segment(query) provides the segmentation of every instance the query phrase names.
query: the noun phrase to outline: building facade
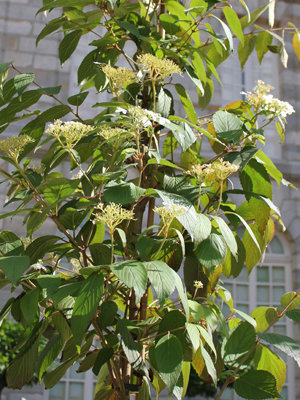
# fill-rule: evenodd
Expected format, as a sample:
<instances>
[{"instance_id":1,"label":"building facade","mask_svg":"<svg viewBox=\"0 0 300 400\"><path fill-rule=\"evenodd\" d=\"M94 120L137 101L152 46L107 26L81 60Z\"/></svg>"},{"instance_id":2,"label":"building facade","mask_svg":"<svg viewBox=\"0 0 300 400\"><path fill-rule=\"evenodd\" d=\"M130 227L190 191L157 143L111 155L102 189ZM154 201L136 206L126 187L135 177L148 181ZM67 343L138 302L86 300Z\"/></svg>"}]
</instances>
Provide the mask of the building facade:
<instances>
[{"instance_id":1,"label":"building facade","mask_svg":"<svg viewBox=\"0 0 300 400\"><path fill-rule=\"evenodd\" d=\"M35 39L45 24L46 18L43 14L35 15L41 4L41 0L0 0L0 62L13 61L15 67L24 72L34 72L40 86L55 86L62 85L61 96L62 102L78 91L76 84L76 69L85 54L89 39L88 34L83 38L78 49L61 69L57 53L60 38L55 35L51 35L41 41L38 47L35 46ZM255 55L251 56L245 70L241 71L237 57L232 57L221 66L219 70L224 87L216 86L212 110L219 106L241 98L241 92L252 89L258 79L262 79L276 88L276 93L279 98L290 102L297 112L288 118L286 141L282 146L278 144L280 139L272 126L267 131L267 137L270 142L265 150L283 173L285 178L293 183L296 187L300 187L300 63L292 50L291 38L286 37L289 56L288 70L283 68L278 57L271 54L267 55L262 65L259 66ZM283 292L300 289L300 192L289 187L278 189L274 184L274 203L279 206L287 229L284 233L278 231L261 265L249 278L242 275L235 283L226 282L227 287L234 291L238 304L238 308L247 312L258 305L275 305ZM18 391L3 391L2 400L76 400L91 400L93 387L95 380L92 373L76 374L74 366L55 388L47 392L41 387L36 386ZM296 1L279 1L277 5L277 16L280 27L291 20L296 26L300 27L300 3ZM300 372L292 362L288 361L288 380L283 394L284 398L291 400L300 400ZM0 220L0 230L15 230L22 226L22 219L17 217L11 220ZM287 333L296 339L300 339L300 329L295 325L285 322L278 328L281 333ZM85 103L85 117L89 117L93 111L90 107L98 94L94 93L92 98ZM2 184L0 188L1 205L5 203L5 189ZM55 105L50 101L40 103L40 109ZM56 231L54 226L45 228L48 234ZM191 92L192 101L197 104L197 95ZM234 399L234 394L228 391L226 399ZM15 133L8 129L3 135L9 135ZM254 6L259 4L259 0L252 0ZM189 82L184 83L188 91Z\"/></svg>"}]
</instances>

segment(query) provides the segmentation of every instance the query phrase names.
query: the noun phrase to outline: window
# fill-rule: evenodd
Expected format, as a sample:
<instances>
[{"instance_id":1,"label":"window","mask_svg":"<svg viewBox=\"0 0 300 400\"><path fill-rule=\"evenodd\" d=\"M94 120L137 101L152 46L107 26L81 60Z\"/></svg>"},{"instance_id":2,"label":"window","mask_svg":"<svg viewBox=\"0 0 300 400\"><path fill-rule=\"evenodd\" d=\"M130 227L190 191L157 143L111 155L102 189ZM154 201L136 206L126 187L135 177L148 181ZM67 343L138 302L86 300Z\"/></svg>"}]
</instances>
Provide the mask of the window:
<instances>
[{"instance_id":1,"label":"window","mask_svg":"<svg viewBox=\"0 0 300 400\"><path fill-rule=\"evenodd\" d=\"M291 263L288 249L288 245L284 240L278 236L274 236L266 251L265 256L261 264L254 268L249 277L246 268L244 268L238 278L233 281L226 279L224 281L224 285L232 294L235 306L239 310L243 311L250 314L253 309L260 306L280 306L280 300L282 295L291 290ZM294 377L293 362L281 353L280 355L287 364L286 383L282 390L282 395L284 399L294 398ZM274 325L270 331L285 335L292 336L292 324L284 317L280 322ZM224 400L234 400L241 399L229 388L224 395Z\"/></svg>"},{"instance_id":2,"label":"window","mask_svg":"<svg viewBox=\"0 0 300 400\"><path fill-rule=\"evenodd\" d=\"M47 400L93 400L94 385L96 381L96 378L91 371L84 373L78 373L76 372L78 368L79 364L77 363L70 368L64 376L59 383L49 390L46 389L44 399Z\"/></svg>"}]
</instances>

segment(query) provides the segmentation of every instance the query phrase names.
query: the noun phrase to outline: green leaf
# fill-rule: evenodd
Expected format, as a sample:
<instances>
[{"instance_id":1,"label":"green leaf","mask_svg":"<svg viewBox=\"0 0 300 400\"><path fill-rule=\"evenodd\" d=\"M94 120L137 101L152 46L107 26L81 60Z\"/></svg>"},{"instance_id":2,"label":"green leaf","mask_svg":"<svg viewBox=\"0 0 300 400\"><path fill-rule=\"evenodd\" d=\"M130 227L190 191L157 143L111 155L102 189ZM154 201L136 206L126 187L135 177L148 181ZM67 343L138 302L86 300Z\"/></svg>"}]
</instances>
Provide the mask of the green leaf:
<instances>
[{"instance_id":1,"label":"green leaf","mask_svg":"<svg viewBox=\"0 0 300 400\"><path fill-rule=\"evenodd\" d=\"M268 9L269 5L270 4L266 4L261 7L257 9L253 12L250 14L250 18L249 19L249 14L245 16L240 20L242 27L243 30L247 28L247 27L251 25Z\"/></svg>"},{"instance_id":2,"label":"green leaf","mask_svg":"<svg viewBox=\"0 0 300 400\"><path fill-rule=\"evenodd\" d=\"M54 334L43 349L41 353L39 355L38 360L37 371L40 384L41 382L42 376L49 366L51 366L57 359L61 351L64 344L64 342L60 335Z\"/></svg>"},{"instance_id":3,"label":"green leaf","mask_svg":"<svg viewBox=\"0 0 300 400\"><path fill-rule=\"evenodd\" d=\"M183 226L187 231L193 239L196 239L196 234L200 235L198 241L201 237L202 230L195 225L195 221L198 219L197 215L198 215L194 207L191 202L182 196L175 194L159 190L156 190L157 193L166 205L170 206L175 205L183 206L186 210L185 213L176 218Z\"/></svg>"},{"instance_id":4,"label":"green leaf","mask_svg":"<svg viewBox=\"0 0 300 400\"><path fill-rule=\"evenodd\" d=\"M251 315L255 320L257 324L256 331L258 332L262 332L266 330L278 319L276 309L272 307L258 307L251 312Z\"/></svg>"},{"instance_id":5,"label":"green leaf","mask_svg":"<svg viewBox=\"0 0 300 400\"><path fill-rule=\"evenodd\" d=\"M197 214L197 217L195 222L194 235L194 240L195 246L197 246L204 240L208 238L211 232L211 223L208 217L203 214Z\"/></svg>"},{"instance_id":6,"label":"green leaf","mask_svg":"<svg viewBox=\"0 0 300 400\"><path fill-rule=\"evenodd\" d=\"M272 45L273 37L273 36L266 31L265 31L258 33L256 40L256 51L258 60L261 65L263 59L265 55L269 50L268 46Z\"/></svg>"},{"instance_id":7,"label":"green leaf","mask_svg":"<svg viewBox=\"0 0 300 400\"><path fill-rule=\"evenodd\" d=\"M186 66L186 70L187 74L192 81L200 92L201 96L205 96L205 90L201 81L198 77L194 70L191 66ZM202 103L201 107L204 108ZM211 87L209 84L209 88L211 89Z\"/></svg>"},{"instance_id":8,"label":"green leaf","mask_svg":"<svg viewBox=\"0 0 300 400\"><path fill-rule=\"evenodd\" d=\"M225 155L224 158L225 161L228 161L233 164L239 165L242 170L259 150L254 146L245 146L241 151L235 152L231 152Z\"/></svg>"},{"instance_id":9,"label":"green leaf","mask_svg":"<svg viewBox=\"0 0 300 400\"><path fill-rule=\"evenodd\" d=\"M275 377L276 381L276 386L279 393L280 393L283 386L285 382L286 376L286 365L284 361L277 355L268 348L262 344L258 344L255 349L254 360L255 366L257 370L262 370L266 371L270 373Z\"/></svg>"},{"instance_id":10,"label":"green leaf","mask_svg":"<svg viewBox=\"0 0 300 400\"><path fill-rule=\"evenodd\" d=\"M113 348L109 347L105 347L101 349L100 350L97 354L97 356L95 360L94 365L92 370L95 375L98 376L101 369L104 364L108 362L111 358L113 356L114 352Z\"/></svg>"},{"instance_id":11,"label":"green leaf","mask_svg":"<svg viewBox=\"0 0 300 400\"><path fill-rule=\"evenodd\" d=\"M43 236L39 237L32 241L26 249L25 254L30 258L30 262L33 264L37 262L38 260L43 258L45 254L51 251L54 246L60 238L60 237L52 235L45 235L47 236Z\"/></svg>"},{"instance_id":12,"label":"green leaf","mask_svg":"<svg viewBox=\"0 0 300 400\"><path fill-rule=\"evenodd\" d=\"M146 378L144 377L143 376L143 381L141 386L139 390L138 397L141 400L151 400L151 396L149 384Z\"/></svg>"},{"instance_id":13,"label":"green leaf","mask_svg":"<svg viewBox=\"0 0 300 400\"><path fill-rule=\"evenodd\" d=\"M205 366L209 375L210 375L215 386L217 386L217 374L216 369L210 355L204 347L202 341L200 341L201 353L203 358L205 362Z\"/></svg>"},{"instance_id":14,"label":"green leaf","mask_svg":"<svg viewBox=\"0 0 300 400\"><path fill-rule=\"evenodd\" d=\"M197 122L197 115L194 108L193 104L185 88L180 84L175 84L175 87L179 97L186 112L187 116L190 120L192 123L196 124Z\"/></svg>"},{"instance_id":15,"label":"green leaf","mask_svg":"<svg viewBox=\"0 0 300 400\"><path fill-rule=\"evenodd\" d=\"M281 351L294 359L297 363L300 368L300 348L299 344L292 339L286 336L274 333L261 333L260 332L259 337Z\"/></svg>"},{"instance_id":16,"label":"green leaf","mask_svg":"<svg viewBox=\"0 0 300 400\"><path fill-rule=\"evenodd\" d=\"M45 289L45 294L47 298L49 298L56 292L60 285L61 281L61 277L58 275L40 275L37 280L37 282L41 289Z\"/></svg>"},{"instance_id":17,"label":"green leaf","mask_svg":"<svg viewBox=\"0 0 300 400\"><path fill-rule=\"evenodd\" d=\"M160 117L158 118L157 119L158 123L169 129L173 132L174 136L179 143L183 150L184 151L185 151L196 141L196 137L194 133L190 127L186 122L181 122L175 123L165 118L161 117Z\"/></svg>"},{"instance_id":18,"label":"green leaf","mask_svg":"<svg viewBox=\"0 0 300 400\"><path fill-rule=\"evenodd\" d=\"M164 305L166 299L172 294L175 289L175 282L173 276L174 271L165 263L161 261L152 261L144 263L148 273L148 277L154 289L159 300L160 307Z\"/></svg>"},{"instance_id":19,"label":"green leaf","mask_svg":"<svg viewBox=\"0 0 300 400\"><path fill-rule=\"evenodd\" d=\"M177 337L173 334L169 334L162 337L157 343L154 349L154 357L158 372L161 378L164 382L168 388L169 396L171 396L175 387L181 372L183 357L181 344Z\"/></svg>"},{"instance_id":20,"label":"green leaf","mask_svg":"<svg viewBox=\"0 0 300 400\"><path fill-rule=\"evenodd\" d=\"M107 203L109 202L113 202L117 204L126 205L131 203L137 200L145 194L145 189L141 188L133 183L132 182L128 183L123 182L119 183L112 181L105 186L103 193L103 201Z\"/></svg>"},{"instance_id":21,"label":"green leaf","mask_svg":"<svg viewBox=\"0 0 300 400\"><path fill-rule=\"evenodd\" d=\"M246 322L242 322L232 331L226 344L224 350L224 361L229 365L231 365L238 362L244 354L248 352L254 345L256 341L256 335L254 327L250 323Z\"/></svg>"},{"instance_id":22,"label":"green leaf","mask_svg":"<svg viewBox=\"0 0 300 400\"><path fill-rule=\"evenodd\" d=\"M38 317L39 315L39 311L38 307L39 301L39 296L40 292L38 289L34 289L27 292L26 295L21 298L20 303L20 308L24 318L28 326L32 325Z\"/></svg>"},{"instance_id":23,"label":"green leaf","mask_svg":"<svg viewBox=\"0 0 300 400\"><path fill-rule=\"evenodd\" d=\"M19 279L24 272L29 268L30 262L29 257L27 256L10 256L8 257L1 257L0 260L0 270L2 270L7 277L10 282L14 285L17 285Z\"/></svg>"},{"instance_id":24,"label":"green leaf","mask_svg":"<svg viewBox=\"0 0 300 400\"><path fill-rule=\"evenodd\" d=\"M74 305L71 321L71 328L75 339L77 343L80 343L83 335L91 322L91 320L96 311L100 301L103 294L103 284L104 282L102 273L97 272L93 272L84 282L77 298Z\"/></svg>"},{"instance_id":25,"label":"green leaf","mask_svg":"<svg viewBox=\"0 0 300 400\"><path fill-rule=\"evenodd\" d=\"M38 351L40 339L40 336L46 327L47 322L44 321L39 323L36 327L34 327L28 339L25 343L20 350L20 354L14 359L7 369L6 374L6 380L8 388L22 389L24 385L28 384L32 378L37 360L38 356Z\"/></svg>"},{"instance_id":26,"label":"green leaf","mask_svg":"<svg viewBox=\"0 0 300 400\"><path fill-rule=\"evenodd\" d=\"M201 342L200 333L197 325L192 323L186 323L186 327L187 333L192 344L194 353L197 351L200 346L200 340Z\"/></svg>"},{"instance_id":27,"label":"green leaf","mask_svg":"<svg viewBox=\"0 0 300 400\"><path fill-rule=\"evenodd\" d=\"M147 271L145 267L141 262L128 260L120 263L114 264L110 266L111 270L117 277L117 278L129 288L135 290L136 303L138 303L145 292L147 283Z\"/></svg>"},{"instance_id":28,"label":"green leaf","mask_svg":"<svg viewBox=\"0 0 300 400\"><path fill-rule=\"evenodd\" d=\"M75 372L84 372L90 369L94 366L96 359L99 353L99 350L95 350L88 352L85 358L81 361L78 370Z\"/></svg>"},{"instance_id":29,"label":"green leaf","mask_svg":"<svg viewBox=\"0 0 300 400\"><path fill-rule=\"evenodd\" d=\"M286 312L286 316L294 321L298 323L300 323L300 310L298 309L293 309L295 310L288 311Z\"/></svg>"},{"instance_id":30,"label":"green leaf","mask_svg":"<svg viewBox=\"0 0 300 400\"><path fill-rule=\"evenodd\" d=\"M245 36L244 37L244 45L242 45L242 43L239 44L238 49L238 53L241 66L242 70L248 59L252 53L255 47L256 40L256 36L254 35L247 35Z\"/></svg>"},{"instance_id":31,"label":"green leaf","mask_svg":"<svg viewBox=\"0 0 300 400\"><path fill-rule=\"evenodd\" d=\"M68 98L68 103L77 107L81 105L84 101L88 95L90 93L87 91L83 92L81 92L77 94L73 95Z\"/></svg>"},{"instance_id":32,"label":"green leaf","mask_svg":"<svg viewBox=\"0 0 300 400\"><path fill-rule=\"evenodd\" d=\"M129 362L132 366L134 370L144 372L148 376L148 372L138 349L137 343L133 339L133 338L126 325L125 320L119 320L117 326L117 330L120 334L121 338L122 347L127 358Z\"/></svg>"},{"instance_id":33,"label":"green leaf","mask_svg":"<svg viewBox=\"0 0 300 400\"><path fill-rule=\"evenodd\" d=\"M15 76L14 79L14 85L16 90L19 95L21 95L27 86L31 83L32 83L35 77L35 74L31 73L27 73L23 74L20 74Z\"/></svg>"},{"instance_id":34,"label":"green leaf","mask_svg":"<svg viewBox=\"0 0 300 400\"><path fill-rule=\"evenodd\" d=\"M178 20L174 15L164 14L166 13L162 13L159 15L159 19L163 28L165 29L166 33L170 34L171 35L175 35L180 29L177 22L178 22Z\"/></svg>"},{"instance_id":35,"label":"green leaf","mask_svg":"<svg viewBox=\"0 0 300 400\"><path fill-rule=\"evenodd\" d=\"M59 46L59 57L61 65L63 65L65 61L69 58L75 50L78 44L81 37L82 33L80 30L76 30L69 33L64 37Z\"/></svg>"},{"instance_id":36,"label":"green leaf","mask_svg":"<svg viewBox=\"0 0 300 400\"><path fill-rule=\"evenodd\" d=\"M282 296L280 302L283 308L286 308L287 306L287 311L289 311L298 308L298 307L300 304L300 295L293 291L285 294Z\"/></svg>"},{"instance_id":37,"label":"green leaf","mask_svg":"<svg viewBox=\"0 0 300 400\"><path fill-rule=\"evenodd\" d=\"M237 259L238 253L238 248L237 243L235 237L233 233L226 223L222 218L215 216L213 216L213 218L217 223L219 227L221 233L229 249L233 256Z\"/></svg>"},{"instance_id":38,"label":"green leaf","mask_svg":"<svg viewBox=\"0 0 300 400\"><path fill-rule=\"evenodd\" d=\"M227 248L222 236L214 233L211 233L208 238L203 241L197 246L195 250L195 254L199 262L207 269L212 272L216 266L220 265L225 259L227 252Z\"/></svg>"},{"instance_id":39,"label":"green leaf","mask_svg":"<svg viewBox=\"0 0 300 400\"><path fill-rule=\"evenodd\" d=\"M258 371L253 370L246 373L239 378L234 384L234 388L237 394L242 397L246 399L267 399L272 398L281 397L277 390L276 385L276 380L274 376L269 372L260 370Z\"/></svg>"},{"instance_id":40,"label":"green leaf","mask_svg":"<svg viewBox=\"0 0 300 400\"><path fill-rule=\"evenodd\" d=\"M77 356L76 356L66 361L66 362L60 365L52 371L48 373L46 373L43 379L45 386L46 389L49 389L56 385L61 379L65 374L70 367L76 362L77 358Z\"/></svg>"},{"instance_id":41,"label":"green leaf","mask_svg":"<svg viewBox=\"0 0 300 400\"><path fill-rule=\"evenodd\" d=\"M221 19L214 15L212 13L211 16L218 20L222 26L222 27L224 30L226 36L228 40L229 45L229 49L232 53L233 49L233 38L229 28L228 27Z\"/></svg>"},{"instance_id":42,"label":"green leaf","mask_svg":"<svg viewBox=\"0 0 300 400\"><path fill-rule=\"evenodd\" d=\"M48 181L47 180L46 186L44 190L44 195L47 201L51 204L52 204L58 201L66 198L72 195L77 188L80 181L79 179L75 179L73 180L65 178L55 178L57 179L52 179Z\"/></svg>"},{"instance_id":43,"label":"green leaf","mask_svg":"<svg viewBox=\"0 0 300 400\"><path fill-rule=\"evenodd\" d=\"M235 11L231 7L227 6L223 8L223 12L225 16L227 22L229 26L232 31L238 38L242 44L243 46L244 42L244 37L240 21Z\"/></svg>"},{"instance_id":44,"label":"green leaf","mask_svg":"<svg viewBox=\"0 0 300 400\"><path fill-rule=\"evenodd\" d=\"M156 112L160 114L163 117L168 118L171 113L172 115L173 111L173 103L174 103L172 94L168 90L161 87L158 94L157 98L156 107Z\"/></svg>"},{"instance_id":45,"label":"green leaf","mask_svg":"<svg viewBox=\"0 0 300 400\"><path fill-rule=\"evenodd\" d=\"M242 121L235 115L226 111L219 111L214 114L213 119L214 126L216 133L217 137L226 142L237 143L242 135L243 131L242 127L243 125Z\"/></svg>"},{"instance_id":46,"label":"green leaf","mask_svg":"<svg viewBox=\"0 0 300 400\"><path fill-rule=\"evenodd\" d=\"M111 326L114 324L115 319L118 309L118 307L116 303L112 301L106 301L101 304L101 306L100 311L98 317L99 325L101 329L105 329L106 327Z\"/></svg>"}]
</instances>

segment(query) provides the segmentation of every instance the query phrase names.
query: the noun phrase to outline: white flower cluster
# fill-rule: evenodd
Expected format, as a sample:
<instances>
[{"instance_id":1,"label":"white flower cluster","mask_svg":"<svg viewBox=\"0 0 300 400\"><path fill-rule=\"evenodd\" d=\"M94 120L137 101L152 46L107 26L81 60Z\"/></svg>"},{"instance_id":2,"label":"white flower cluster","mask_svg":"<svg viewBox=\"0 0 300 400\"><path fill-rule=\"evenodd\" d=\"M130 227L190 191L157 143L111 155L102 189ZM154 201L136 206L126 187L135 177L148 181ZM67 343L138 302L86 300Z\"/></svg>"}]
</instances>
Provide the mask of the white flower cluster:
<instances>
[{"instance_id":1,"label":"white flower cluster","mask_svg":"<svg viewBox=\"0 0 300 400\"><path fill-rule=\"evenodd\" d=\"M254 107L256 111L266 111L274 114L279 117L285 118L295 112L293 106L287 102L285 102L273 97L274 96L268 93L273 89L271 85L265 85L264 81L259 80L256 87L253 89L253 93L251 92L242 92L246 97L249 104Z\"/></svg>"}]
</instances>

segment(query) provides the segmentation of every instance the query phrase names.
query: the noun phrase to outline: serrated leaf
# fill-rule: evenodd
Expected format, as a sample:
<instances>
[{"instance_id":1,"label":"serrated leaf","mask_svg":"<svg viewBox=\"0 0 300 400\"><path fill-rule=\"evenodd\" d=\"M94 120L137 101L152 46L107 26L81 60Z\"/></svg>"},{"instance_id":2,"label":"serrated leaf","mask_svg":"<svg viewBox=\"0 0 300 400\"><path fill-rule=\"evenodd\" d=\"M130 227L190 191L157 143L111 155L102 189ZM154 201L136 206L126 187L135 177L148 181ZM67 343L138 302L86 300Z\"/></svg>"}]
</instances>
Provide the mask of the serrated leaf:
<instances>
[{"instance_id":1,"label":"serrated leaf","mask_svg":"<svg viewBox=\"0 0 300 400\"><path fill-rule=\"evenodd\" d=\"M238 38L242 44L243 46L244 42L244 37L240 21L236 13L233 8L227 6L223 8L223 12L225 16L227 22L229 26L232 31Z\"/></svg>"},{"instance_id":2,"label":"serrated leaf","mask_svg":"<svg viewBox=\"0 0 300 400\"><path fill-rule=\"evenodd\" d=\"M194 240L195 246L197 246L204 240L208 238L211 232L211 223L208 217L203 214L197 214L197 217L195 223L194 236Z\"/></svg>"},{"instance_id":3,"label":"serrated leaf","mask_svg":"<svg viewBox=\"0 0 300 400\"><path fill-rule=\"evenodd\" d=\"M161 261L152 261L144 263L148 273L148 277L152 285L159 300L160 307L162 306L167 298L172 294L175 289L175 282L173 276L173 270L165 263Z\"/></svg>"},{"instance_id":4,"label":"serrated leaf","mask_svg":"<svg viewBox=\"0 0 300 400\"><path fill-rule=\"evenodd\" d=\"M0 260L0 270L2 270L7 277L10 282L14 285L17 285L17 283L22 274L28 269L30 264L30 260L28 256L10 256L8 257L1 257Z\"/></svg>"},{"instance_id":5,"label":"serrated leaf","mask_svg":"<svg viewBox=\"0 0 300 400\"><path fill-rule=\"evenodd\" d=\"M28 291L25 296L22 297L20 301L20 308L22 312L27 325L29 326L33 324L38 317L39 315L38 305L40 292L36 287L36 289Z\"/></svg>"},{"instance_id":6,"label":"serrated leaf","mask_svg":"<svg viewBox=\"0 0 300 400\"><path fill-rule=\"evenodd\" d=\"M93 364L94 365L92 369L93 372L96 376L100 374L99 373L103 365L109 361L112 356L113 356L114 352L113 348L109 347L105 347L101 349L100 350L100 351L96 353L96 358Z\"/></svg>"},{"instance_id":7,"label":"serrated leaf","mask_svg":"<svg viewBox=\"0 0 300 400\"><path fill-rule=\"evenodd\" d=\"M86 279L82 285L81 289L78 296L75 301L71 321L71 327L76 343L80 343L85 332L91 322L92 318L96 311L100 301L103 294L103 285L104 281L103 276L100 272L95 272Z\"/></svg>"},{"instance_id":8,"label":"serrated leaf","mask_svg":"<svg viewBox=\"0 0 300 400\"><path fill-rule=\"evenodd\" d=\"M281 306L289 311L298 308L298 307L300 304L300 295L293 291L285 294L281 297L280 304L283 305Z\"/></svg>"},{"instance_id":9,"label":"serrated leaf","mask_svg":"<svg viewBox=\"0 0 300 400\"><path fill-rule=\"evenodd\" d=\"M138 304L146 289L147 281L147 271L145 267L141 262L135 261L129 261L131 260L118 263L114 264L110 266L111 270L117 277L117 278L129 288L134 289L136 300Z\"/></svg>"},{"instance_id":10,"label":"serrated leaf","mask_svg":"<svg viewBox=\"0 0 300 400\"><path fill-rule=\"evenodd\" d=\"M181 344L178 338L174 334L170 334L162 337L157 343L154 349L154 355L158 373L168 388L169 396L171 396L175 387L181 372L182 365L183 361L183 357Z\"/></svg>"},{"instance_id":11,"label":"serrated leaf","mask_svg":"<svg viewBox=\"0 0 300 400\"><path fill-rule=\"evenodd\" d=\"M298 309L293 309L295 310L288 311L286 312L286 316L294 321L298 323L300 323L300 310Z\"/></svg>"},{"instance_id":12,"label":"serrated leaf","mask_svg":"<svg viewBox=\"0 0 300 400\"><path fill-rule=\"evenodd\" d=\"M245 35L244 38L244 45L242 45L242 43L239 44L238 49L238 53L241 66L242 70L248 59L252 53L255 47L256 40L256 36L254 35Z\"/></svg>"},{"instance_id":13,"label":"serrated leaf","mask_svg":"<svg viewBox=\"0 0 300 400\"><path fill-rule=\"evenodd\" d=\"M23 74L20 74L15 76L14 79L14 85L16 90L19 95L21 95L28 85L30 85L33 81L35 77L35 74L31 73L27 73Z\"/></svg>"},{"instance_id":14,"label":"serrated leaf","mask_svg":"<svg viewBox=\"0 0 300 400\"><path fill-rule=\"evenodd\" d=\"M155 111L161 115L163 117L168 118L171 113L172 113L173 109L173 98L171 93L167 90L161 87L158 94L157 98L156 107Z\"/></svg>"},{"instance_id":15,"label":"serrated leaf","mask_svg":"<svg viewBox=\"0 0 300 400\"><path fill-rule=\"evenodd\" d=\"M246 399L267 399L272 398L281 397L277 390L276 385L276 380L274 376L270 373L266 371L258 371L252 370L243 375L235 382L234 387L235 390L238 395Z\"/></svg>"},{"instance_id":16,"label":"serrated leaf","mask_svg":"<svg viewBox=\"0 0 300 400\"><path fill-rule=\"evenodd\" d=\"M59 46L59 57L61 65L63 65L66 60L69 59L72 54L75 50L78 44L81 37L82 33L80 30L76 30L69 33L64 37Z\"/></svg>"},{"instance_id":17,"label":"serrated leaf","mask_svg":"<svg viewBox=\"0 0 300 400\"><path fill-rule=\"evenodd\" d=\"M286 376L286 364L281 358L268 348L262 344L258 344L256 347L254 357L254 362L257 370L262 370L266 371L270 373L275 377L276 381L276 386L279 393L280 393L283 386L285 382Z\"/></svg>"},{"instance_id":18,"label":"serrated leaf","mask_svg":"<svg viewBox=\"0 0 300 400\"><path fill-rule=\"evenodd\" d=\"M199 262L207 269L212 272L216 266L220 265L225 259L227 252L226 245L221 235L213 233L208 236L208 238L203 241L197 246L195 250L195 254Z\"/></svg>"},{"instance_id":19,"label":"serrated leaf","mask_svg":"<svg viewBox=\"0 0 300 400\"><path fill-rule=\"evenodd\" d=\"M145 189L141 188L130 181L130 183L125 182L117 183L112 181L106 185L103 192L103 199L106 203L111 202L118 204L124 205L129 204L137 200L145 194Z\"/></svg>"},{"instance_id":20,"label":"serrated leaf","mask_svg":"<svg viewBox=\"0 0 300 400\"><path fill-rule=\"evenodd\" d=\"M261 333L260 332L259 337L281 351L294 359L297 363L300 368L300 348L299 344L289 337L282 335L274 333Z\"/></svg>"},{"instance_id":21,"label":"serrated leaf","mask_svg":"<svg viewBox=\"0 0 300 400\"><path fill-rule=\"evenodd\" d=\"M70 96L68 99L69 104L73 105L77 107L81 105L84 101L88 95L90 93L87 91L83 92L81 92L77 94Z\"/></svg>"},{"instance_id":22,"label":"serrated leaf","mask_svg":"<svg viewBox=\"0 0 300 400\"><path fill-rule=\"evenodd\" d=\"M54 334L43 349L38 358L38 362L37 371L40 384L41 382L42 376L49 366L51 366L57 359L61 351L64 344L64 342L61 336L56 334L55 336Z\"/></svg>"},{"instance_id":23,"label":"serrated leaf","mask_svg":"<svg viewBox=\"0 0 300 400\"><path fill-rule=\"evenodd\" d=\"M267 329L278 319L276 309L272 307L258 307L251 312L251 315L255 320L257 324L256 331L259 332L265 331Z\"/></svg>"},{"instance_id":24,"label":"serrated leaf","mask_svg":"<svg viewBox=\"0 0 300 400\"><path fill-rule=\"evenodd\" d=\"M192 123L196 124L197 122L197 115L194 108L193 104L186 90L183 85L179 84L175 84L175 88L184 108L186 112L187 117L189 118Z\"/></svg>"},{"instance_id":25,"label":"serrated leaf","mask_svg":"<svg viewBox=\"0 0 300 400\"><path fill-rule=\"evenodd\" d=\"M113 325L118 309L118 307L116 303L112 301L106 301L101 304L101 306L100 311L98 315L99 324L101 329L104 329L109 326Z\"/></svg>"},{"instance_id":26,"label":"serrated leaf","mask_svg":"<svg viewBox=\"0 0 300 400\"><path fill-rule=\"evenodd\" d=\"M61 379L65 374L70 367L76 362L77 358L77 356L76 356L66 361L66 362L60 365L52 371L48 373L46 373L43 379L45 386L46 389L49 389L56 385Z\"/></svg>"},{"instance_id":27,"label":"serrated leaf","mask_svg":"<svg viewBox=\"0 0 300 400\"><path fill-rule=\"evenodd\" d=\"M120 334L121 338L122 347L127 358L129 362L135 370L143 372L148 376L148 373L142 358L138 349L137 343L134 341L132 336L128 329L124 320L119 320L117 326L117 330Z\"/></svg>"},{"instance_id":28,"label":"serrated leaf","mask_svg":"<svg viewBox=\"0 0 300 400\"><path fill-rule=\"evenodd\" d=\"M256 341L256 335L255 330L253 326L247 322L242 322L232 331L226 344L224 350L224 360L229 366L239 361L242 355L248 352L252 348Z\"/></svg>"},{"instance_id":29,"label":"serrated leaf","mask_svg":"<svg viewBox=\"0 0 300 400\"><path fill-rule=\"evenodd\" d=\"M234 234L226 223L221 217L213 216L213 218L218 224L221 233L229 249L233 256L237 259L237 254L238 248L236 240Z\"/></svg>"},{"instance_id":30,"label":"serrated leaf","mask_svg":"<svg viewBox=\"0 0 300 400\"><path fill-rule=\"evenodd\" d=\"M243 125L242 121L235 115L226 111L219 111L214 114L213 119L214 126L216 134L222 141L228 142L237 143L242 135L243 131L242 127Z\"/></svg>"}]
</instances>

